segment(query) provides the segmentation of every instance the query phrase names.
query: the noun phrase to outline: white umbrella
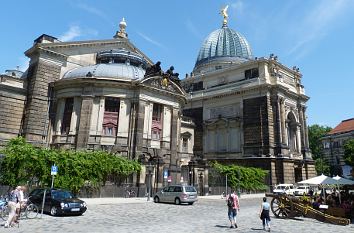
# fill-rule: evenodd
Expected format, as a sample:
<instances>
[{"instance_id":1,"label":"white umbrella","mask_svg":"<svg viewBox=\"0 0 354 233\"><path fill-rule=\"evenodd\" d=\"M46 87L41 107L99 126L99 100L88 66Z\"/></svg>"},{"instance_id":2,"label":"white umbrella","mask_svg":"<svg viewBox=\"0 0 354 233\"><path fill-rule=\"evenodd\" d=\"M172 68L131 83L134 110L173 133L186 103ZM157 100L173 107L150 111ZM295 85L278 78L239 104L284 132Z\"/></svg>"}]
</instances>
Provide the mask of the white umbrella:
<instances>
[{"instance_id":1,"label":"white umbrella","mask_svg":"<svg viewBox=\"0 0 354 233\"><path fill-rule=\"evenodd\" d=\"M348 180L350 179L343 178L337 175L336 177L333 177L333 179L337 180L339 185L354 185L354 181L352 180Z\"/></svg>"},{"instance_id":2,"label":"white umbrella","mask_svg":"<svg viewBox=\"0 0 354 233\"><path fill-rule=\"evenodd\" d=\"M323 185L338 185L339 183L340 182L330 177L326 176L322 174L322 175L308 179L309 180L304 180L297 183L303 184L318 185L322 184Z\"/></svg>"}]
</instances>

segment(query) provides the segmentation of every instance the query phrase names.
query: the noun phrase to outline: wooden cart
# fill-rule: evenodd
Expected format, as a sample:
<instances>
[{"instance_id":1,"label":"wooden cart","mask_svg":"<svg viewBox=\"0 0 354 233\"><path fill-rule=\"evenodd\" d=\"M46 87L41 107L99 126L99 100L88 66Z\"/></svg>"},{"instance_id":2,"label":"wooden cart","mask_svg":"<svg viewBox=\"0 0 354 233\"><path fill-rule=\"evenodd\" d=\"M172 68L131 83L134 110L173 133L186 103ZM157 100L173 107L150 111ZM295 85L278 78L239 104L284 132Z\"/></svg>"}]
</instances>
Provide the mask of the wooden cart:
<instances>
[{"instance_id":1,"label":"wooden cart","mask_svg":"<svg viewBox=\"0 0 354 233\"><path fill-rule=\"evenodd\" d=\"M341 225L346 225L350 224L350 220L346 218L337 217L327 214L325 210L323 211L317 210L313 208L308 203L303 203L300 199L296 197L283 194L269 194L271 193L265 195L272 198L270 205L271 205L271 209L275 217L280 218L291 218L299 216L302 216L316 219L318 221Z\"/></svg>"}]
</instances>

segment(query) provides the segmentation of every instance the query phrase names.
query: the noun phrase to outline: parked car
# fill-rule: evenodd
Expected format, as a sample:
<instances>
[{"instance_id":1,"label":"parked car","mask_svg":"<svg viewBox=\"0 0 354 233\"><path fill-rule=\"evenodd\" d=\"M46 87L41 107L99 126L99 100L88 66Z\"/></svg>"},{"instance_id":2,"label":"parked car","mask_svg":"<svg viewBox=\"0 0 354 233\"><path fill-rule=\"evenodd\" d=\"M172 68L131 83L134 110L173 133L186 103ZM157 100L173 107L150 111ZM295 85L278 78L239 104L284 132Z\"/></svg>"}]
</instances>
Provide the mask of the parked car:
<instances>
[{"instance_id":1,"label":"parked car","mask_svg":"<svg viewBox=\"0 0 354 233\"><path fill-rule=\"evenodd\" d=\"M178 205L182 203L187 203L190 205L197 201L197 193L196 189L192 186L182 185L171 185L165 187L154 195L154 201L155 203L162 202L174 203Z\"/></svg>"},{"instance_id":2,"label":"parked car","mask_svg":"<svg viewBox=\"0 0 354 233\"><path fill-rule=\"evenodd\" d=\"M283 194L294 195L294 191L295 191L293 184L278 184L273 191L274 194Z\"/></svg>"},{"instance_id":3,"label":"parked car","mask_svg":"<svg viewBox=\"0 0 354 233\"><path fill-rule=\"evenodd\" d=\"M310 187L309 186L305 186L304 185L296 187L294 191L294 195L300 196L301 195L308 195L310 190Z\"/></svg>"},{"instance_id":4,"label":"parked car","mask_svg":"<svg viewBox=\"0 0 354 233\"><path fill-rule=\"evenodd\" d=\"M40 188L32 191L29 195L30 201L38 206L41 211L42 207L42 203L43 199L44 191L46 191L45 198L45 202L43 211L49 213L53 216L60 215L81 215L87 210L87 206L85 202L75 197L70 191L60 189Z\"/></svg>"}]
</instances>

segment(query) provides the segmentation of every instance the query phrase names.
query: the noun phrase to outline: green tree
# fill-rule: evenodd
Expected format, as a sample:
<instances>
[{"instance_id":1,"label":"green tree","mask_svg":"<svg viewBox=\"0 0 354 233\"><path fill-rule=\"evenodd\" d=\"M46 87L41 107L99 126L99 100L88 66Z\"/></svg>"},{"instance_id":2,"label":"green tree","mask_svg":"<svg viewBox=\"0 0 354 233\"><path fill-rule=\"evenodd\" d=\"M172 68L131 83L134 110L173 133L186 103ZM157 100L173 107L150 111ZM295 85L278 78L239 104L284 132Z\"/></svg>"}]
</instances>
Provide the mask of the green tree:
<instances>
[{"instance_id":1,"label":"green tree","mask_svg":"<svg viewBox=\"0 0 354 233\"><path fill-rule=\"evenodd\" d=\"M345 162L349 165L354 166L354 139L350 139L352 140L348 140L344 145L344 156Z\"/></svg>"},{"instance_id":2,"label":"green tree","mask_svg":"<svg viewBox=\"0 0 354 233\"><path fill-rule=\"evenodd\" d=\"M265 186L264 181L267 171L258 168L250 167L245 167L234 165L223 165L216 162L209 164L216 169L220 174L227 175L228 179L229 186L233 189L237 189L239 187L245 190L266 190L266 184Z\"/></svg>"},{"instance_id":3,"label":"green tree","mask_svg":"<svg viewBox=\"0 0 354 233\"><path fill-rule=\"evenodd\" d=\"M330 173L330 167L327 161L326 161L321 158L317 158L315 161L315 168L318 175L322 174L329 175Z\"/></svg>"},{"instance_id":4,"label":"green tree","mask_svg":"<svg viewBox=\"0 0 354 233\"><path fill-rule=\"evenodd\" d=\"M38 182L43 186L49 186L51 182L50 167L55 163L58 167L58 173L54 181L55 187L59 187L71 190L76 193L83 187L88 185L92 188L98 188L102 185L109 179L119 183L128 176L136 172L140 172L141 166L137 161L129 160L119 156L113 155L105 151L84 151L62 150L56 150L39 147L38 148L26 142L24 138L18 137L10 141L2 152L5 156L0 163L0 183L4 185L8 185L13 187L19 184L28 184L30 185L34 182Z\"/></svg>"},{"instance_id":5,"label":"green tree","mask_svg":"<svg viewBox=\"0 0 354 233\"><path fill-rule=\"evenodd\" d=\"M326 135L332 128L331 128L327 126L321 126L317 124L316 124L308 127L309 139L309 146L311 150L313 157L314 161L315 160L318 158L322 158L322 149L323 147L320 139Z\"/></svg>"}]
</instances>

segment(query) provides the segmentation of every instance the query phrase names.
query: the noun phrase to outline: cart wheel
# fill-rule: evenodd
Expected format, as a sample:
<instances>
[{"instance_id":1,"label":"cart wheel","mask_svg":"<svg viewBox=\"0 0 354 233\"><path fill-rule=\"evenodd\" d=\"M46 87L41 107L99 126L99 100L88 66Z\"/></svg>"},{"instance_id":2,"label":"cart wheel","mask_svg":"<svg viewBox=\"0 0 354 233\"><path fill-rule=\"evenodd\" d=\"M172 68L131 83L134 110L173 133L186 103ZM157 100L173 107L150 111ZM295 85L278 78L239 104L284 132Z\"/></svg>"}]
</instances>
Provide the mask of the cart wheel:
<instances>
[{"instance_id":1,"label":"cart wheel","mask_svg":"<svg viewBox=\"0 0 354 233\"><path fill-rule=\"evenodd\" d=\"M271 209L274 215L278 218L288 218L293 216L293 212L294 213L292 200L291 200L285 195L281 195L283 196L274 197L271 202Z\"/></svg>"}]
</instances>

